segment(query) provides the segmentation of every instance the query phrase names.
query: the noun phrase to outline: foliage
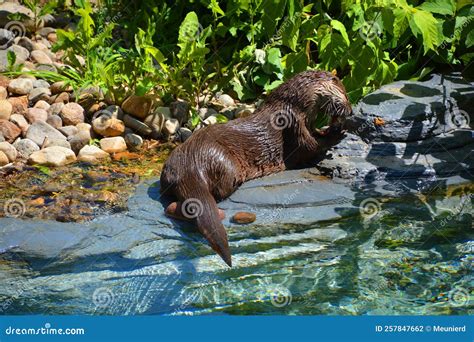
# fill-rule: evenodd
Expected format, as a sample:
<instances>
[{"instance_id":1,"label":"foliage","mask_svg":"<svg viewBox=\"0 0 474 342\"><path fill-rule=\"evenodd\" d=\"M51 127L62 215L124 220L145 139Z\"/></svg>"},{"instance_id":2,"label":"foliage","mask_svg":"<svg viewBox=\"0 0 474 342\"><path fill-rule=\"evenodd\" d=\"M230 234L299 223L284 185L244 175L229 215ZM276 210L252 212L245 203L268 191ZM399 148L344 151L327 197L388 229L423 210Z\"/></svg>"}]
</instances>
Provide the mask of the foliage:
<instances>
[{"instance_id":1,"label":"foliage","mask_svg":"<svg viewBox=\"0 0 474 342\"><path fill-rule=\"evenodd\" d=\"M382 85L398 79L419 79L434 70L454 69L468 72L474 53L474 5L469 0L324 0L315 2L300 0L231 0L227 1L207 0L184 2L168 2L161 0L117 1L103 0L94 8L85 0L76 0L73 12L80 20L75 31L58 30L58 42L54 49L65 51L65 59L71 67L62 72L76 86L98 85L118 102L130 93L141 94L159 92L165 99L184 98L197 107L201 95L207 91L228 91L243 101L253 99L262 93L270 91L296 73L309 69L321 69L335 72L342 80L353 102ZM84 63L76 56L84 56Z\"/></svg>"}]
</instances>

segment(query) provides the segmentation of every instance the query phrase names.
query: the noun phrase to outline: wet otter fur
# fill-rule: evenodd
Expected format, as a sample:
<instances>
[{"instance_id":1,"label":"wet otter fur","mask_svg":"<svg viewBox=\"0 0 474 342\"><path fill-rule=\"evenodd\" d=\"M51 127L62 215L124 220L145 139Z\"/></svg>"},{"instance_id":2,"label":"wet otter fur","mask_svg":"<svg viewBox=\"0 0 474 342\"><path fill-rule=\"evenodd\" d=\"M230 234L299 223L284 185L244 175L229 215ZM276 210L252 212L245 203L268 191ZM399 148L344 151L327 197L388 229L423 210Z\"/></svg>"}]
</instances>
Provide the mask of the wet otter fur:
<instances>
[{"instance_id":1,"label":"wet otter fur","mask_svg":"<svg viewBox=\"0 0 474 342\"><path fill-rule=\"evenodd\" d=\"M164 165L160 181L163 194L174 196L181 204L180 212L187 218L192 220L211 246L229 266L232 266L231 253L229 248L227 234L221 220L217 202L231 195L243 182L288 169L301 167L315 159L317 155L328 149L333 141L333 137L340 134L344 118L353 113L343 85L337 77L326 71L306 71L295 76L275 89L267 98L263 105L248 117L236 119L224 124L218 124L206 127L195 132L188 140L173 151ZM330 127L323 131L314 128L314 123L319 113L330 117Z\"/></svg>"}]
</instances>

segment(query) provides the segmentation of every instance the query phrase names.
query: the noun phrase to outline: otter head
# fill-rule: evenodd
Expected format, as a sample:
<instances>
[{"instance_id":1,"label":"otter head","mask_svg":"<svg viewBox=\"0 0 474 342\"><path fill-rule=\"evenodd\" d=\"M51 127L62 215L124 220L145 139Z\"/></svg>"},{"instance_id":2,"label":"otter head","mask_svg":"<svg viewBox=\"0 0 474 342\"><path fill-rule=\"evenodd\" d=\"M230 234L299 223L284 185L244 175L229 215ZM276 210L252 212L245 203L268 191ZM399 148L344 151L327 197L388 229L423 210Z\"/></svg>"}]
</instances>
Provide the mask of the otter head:
<instances>
[{"instance_id":1,"label":"otter head","mask_svg":"<svg viewBox=\"0 0 474 342\"><path fill-rule=\"evenodd\" d=\"M307 71L309 80L305 93L312 99L308 101L309 107L306 111L307 115L306 122L309 129L321 134L326 134L331 129L341 129L346 117L352 115L352 108L346 93L344 86L338 77L329 72L319 71Z\"/></svg>"}]
</instances>

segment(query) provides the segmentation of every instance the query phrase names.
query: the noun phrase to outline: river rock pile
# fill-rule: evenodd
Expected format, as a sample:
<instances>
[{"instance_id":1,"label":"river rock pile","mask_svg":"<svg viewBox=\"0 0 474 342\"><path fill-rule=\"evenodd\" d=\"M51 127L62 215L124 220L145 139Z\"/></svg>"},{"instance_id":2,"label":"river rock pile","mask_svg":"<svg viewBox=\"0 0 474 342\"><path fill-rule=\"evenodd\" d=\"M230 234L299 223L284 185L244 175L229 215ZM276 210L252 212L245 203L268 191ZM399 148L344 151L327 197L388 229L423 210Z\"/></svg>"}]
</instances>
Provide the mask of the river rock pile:
<instances>
[{"instance_id":1,"label":"river rock pile","mask_svg":"<svg viewBox=\"0 0 474 342\"><path fill-rule=\"evenodd\" d=\"M48 16L41 20L39 29L33 34L27 34L27 21L23 21L24 31L15 31L13 26L9 26L8 16L15 13L21 13L33 19L31 11L19 4L11 1L0 4L0 34L0 71L6 71L9 65L8 54L14 53L16 66L26 73L14 79L0 76L0 167L16 161L27 161L32 164L55 166L65 165L75 161L98 162L109 159L109 155L129 151L139 151L145 139L184 141L193 133L187 126L190 115L190 105L184 101L175 101L165 107L158 96L130 96L118 105L106 97L98 87L74 90L63 82L50 83L42 79L38 79L25 72L35 70L56 71L64 67L62 50L54 53L50 50L57 39L56 28L69 24L60 18ZM230 119L251 114L255 110L253 105L238 105L227 93L201 97L199 113L201 123L193 130L219 122L218 113Z\"/></svg>"}]
</instances>

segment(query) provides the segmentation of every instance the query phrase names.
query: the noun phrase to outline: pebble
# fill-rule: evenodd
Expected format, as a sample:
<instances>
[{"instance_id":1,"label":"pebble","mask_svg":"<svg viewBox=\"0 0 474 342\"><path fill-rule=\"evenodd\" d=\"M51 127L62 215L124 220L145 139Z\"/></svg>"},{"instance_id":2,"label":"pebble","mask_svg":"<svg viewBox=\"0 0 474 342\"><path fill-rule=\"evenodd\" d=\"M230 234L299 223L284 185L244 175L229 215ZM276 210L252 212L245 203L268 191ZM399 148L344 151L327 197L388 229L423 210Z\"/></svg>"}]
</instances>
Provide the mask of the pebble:
<instances>
[{"instance_id":1,"label":"pebble","mask_svg":"<svg viewBox=\"0 0 474 342\"><path fill-rule=\"evenodd\" d=\"M11 143L21 134L21 129L13 123L9 121L5 120L0 120L0 132L3 136L5 140Z\"/></svg>"},{"instance_id":2,"label":"pebble","mask_svg":"<svg viewBox=\"0 0 474 342\"><path fill-rule=\"evenodd\" d=\"M34 108L38 108L43 109L47 111L48 111L51 106L50 104L43 100L39 100L34 106Z\"/></svg>"},{"instance_id":3,"label":"pebble","mask_svg":"<svg viewBox=\"0 0 474 342\"><path fill-rule=\"evenodd\" d=\"M2 100L0 100L0 120L9 120L12 113L13 107L10 102L4 99Z\"/></svg>"},{"instance_id":4,"label":"pebble","mask_svg":"<svg viewBox=\"0 0 474 342\"><path fill-rule=\"evenodd\" d=\"M127 150L127 146L125 141L123 137L112 137L108 138L104 138L100 140L100 146L102 150L108 153L112 153L123 152Z\"/></svg>"},{"instance_id":5,"label":"pebble","mask_svg":"<svg viewBox=\"0 0 474 342\"><path fill-rule=\"evenodd\" d=\"M33 81L33 88L50 88L50 85L46 80L40 79Z\"/></svg>"},{"instance_id":6,"label":"pebble","mask_svg":"<svg viewBox=\"0 0 474 342\"><path fill-rule=\"evenodd\" d=\"M17 44L25 48L30 52L31 52L34 50L34 46L33 43L30 38L26 37L21 37L18 42Z\"/></svg>"},{"instance_id":7,"label":"pebble","mask_svg":"<svg viewBox=\"0 0 474 342\"><path fill-rule=\"evenodd\" d=\"M71 86L70 85L66 85L66 82L64 81L57 81L59 82L54 82L50 87L51 93L54 95L59 94L63 92L72 92L73 90Z\"/></svg>"},{"instance_id":8,"label":"pebble","mask_svg":"<svg viewBox=\"0 0 474 342\"><path fill-rule=\"evenodd\" d=\"M147 126L151 128L150 138L157 139L161 137L161 133L164 125L165 119L166 116L161 111L157 109L153 113L149 115L145 118L144 122ZM163 108L168 108L166 107L160 107Z\"/></svg>"},{"instance_id":9,"label":"pebble","mask_svg":"<svg viewBox=\"0 0 474 342\"><path fill-rule=\"evenodd\" d=\"M90 130L83 130L79 129L79 132L68 139L71 146L71 149L76 153L78 153L84 146L88 145L91 139L91 134Z\"/></svg>"},{"instance_id":10,"label":"pebble","mask_svg":"<svg viewBox=\"0 0 474 342\"><path fill-rule=\"evenodd\" d=\"M127 98L122 104L121 108L122 108L124 112L128 113L140 119L144 119L148 115L153 104L152 98L144 96L140 96L132 95Z\"/></svg>"},{"instance_id":11,"label":"pebble","mask_svg":"<svg viewBox=\"0 0 474 342\"><path fill-rule=\"evenodd\" d=\"M64 125L76 125L80 123L83 123L85 118L84 115L84 110L79 104L73 102L69 103L68 103L62 108L60 116L61 116Z\"/></svg>"},{"instance_id":12,"label":"pebble","mask_svg":"<svg viewBox=\"0 0 474 342\"><path fill-rule=\"evenodd\" d=\"M222 94L217 97L217 101L221 103L224 107L230 107L235 105L235 102L232 97L227 94Z\"/></svg>"},{"instance_id":13,"label":"pebble","mask_svg":"<svg viewBox=\"0 0 474 342\"><path fill-rule=\"evenodd\" d=\"M13 108L12 112L16 114L25 114L28 107L28 100L27 96L20 96L18 97L12 97L8 98L8 101L12 104L12 108Z\"/></svg>"},{"instance_id":14,"label":"pebble","mask_svg":"<svg viewBox=\"0 0 474 342\"><path fill-rule=\"evenodd\" d=\"M146 124L136 119L129 115L124 115L123 119L126 126L134 131L139 133L140 134L145 136L151 134L152 132L152 128L151 128Z\"/></svg>"},{"instance_id":15,"label":"pebble","mask_svg":"<svg viewBox=\"0 0 474 342\"><path fill-rule=\"evenodd\" d=\"M31 52L31 58L35 63L42 64L52 64L53 62L51 58L49 57L47 53L41 50L35 50Z\"/></svg>"},{"instance_id":16,"label":"pebble","mask_svg":"<svg viewBox=\"0 0 474 342\"><path fill-rule=\"evenodd\" d=\"M218 113L215 109L211 108L199 108L198 113L198 114L202 119L206 119L210 116L214 115L214 116L218 114Z\"/></svg>"},{"instance_id":17,"label":"pebble","mask_svg":"<svg viewBox=\"0 0 474 342\"><path fill-rule=\"evenodd\" d=\"M9 160L7 156L4 152L0 151L0 166L4 166L8 164L9 164Z\"/></svg>"},{"instance_id":18,"label":"pebble","mask_svg":"<svg viewBox=\"0 0 474 342\"><path fill-rule=\"evenodd\" d=\"M0 87L0 100L4 100L7 99L8 95L7 89L5 87L1 86Z\"/></svg>"},{"instance_id":19,"label":"pebble","mask_svg":"<svg viewBox=\"0 0 474 342\"><path fill-rule=\"evenodd\" d=\"M212 125L217 123L217 119L216 116L212 115L210 116L206 119L204 120L204 124L208 125Z\"/></svg>"},{"instance_id":20,"label":"pebble","mask_svg":"<svg viewBox=\"0 0 474 342\"><path fill-rule=\"evenodd\" d=\"M53 99L54 104L55 103L61 103L65 104L69 102L70 94L66 92L63 92L59 94Z\"/></svg>"},{"instance_id":21,"label":"pebble","mask_svg":"<svg viewBox=\"0 0 474 342\"><path fill-rule=\"evenodd\" d=\"M57 139L52 139L46 138L44 142L43 143L42 148L44 148L54 146L59 146L64 147L71 150L71 146L69 142L67 140Z\"/></svg>"},{"instance_id":22,"label":"pebble","mask_svg":"<svg viewBox=\"0 0 474 342\"><path fill-rule=\"evenodd\" d=\"M57 129L61 127L62 127L62 120L60 116L58 115L49 115L47 121L45 121L53 127Z\"/></svg>"},{"instance_id":23,"label":"pebble","mask_svg":"<svg viewBox=\"0 0 474 342\"><path fill-rule=\"evenodd\" d=\"M143 138L139 135L131 133L127 134L126 134L124 139L128 147L131 151L135 151L139 149L143 144Z\"/></svg>"},{"instance_id":24,"label":"pebble","mask_svg":"<svg viewBox=\"0 0 474 342\"><path fill-rule=\"evenodd\" d=\"M1 151L7 156L9 161L11 162L15 161L18 155L18 153L14 146L11 144L7 142L0 142L0 151Z\"/></svg>"},{"instance_id":25,"label":"pebble","mask_svg":"<svg viewBox=\"0 0 474 342\"><path fill-rule=\"evenodd\" d=\"M66 140L66 138L63 134L53 127L47 123L42 121L37 121L32 123L28 129L25 137L35 142L40 147L43 143L45 138L47 137L50 139L59 139Z\"/></svg>"},{"instance_id":26,"label":"pebble","mask_svg":"<svg viewBox=\"0 0 474 342\"><path fill-rule=\"evenodd\" d=\"M26 133L26 132L30 125L29 124L24 116L20 114L12 114L9 120L15 124L21 129L22 133Z\"/></svg>"},{"instance_id":27,"label":"pebble","mask_svg":"<svg viewBox=\"0 0 474 342\"><path fill-rule=\"evenodd\" d=\"M109 154L98 147L93 145L85 145L80 151L78 155L78 160L81 161L95 163L103 159L107 159L109 158Z\"/></svg>"},{"instance_id":28,"label":"pebble","mask_svg":"<svg viewBox=\"0 0 474 342\"><path fill-rule=\"evenodd\" d=\"M179 121L176 119L168 119L167 121L166 119L163 129L164 133L169 136L174 135L177 131L179 127Z\"/></svg>"},{"instance_id":29,"label":"pebble","mask_svg":"<svg viewBox=\"0 0 474 342\"><path fill-rule=\"evenodd\" d=\"M16 149L18 152L19 157L26 159L30 158L29 157L32 153L40 150L39 146L31 140L29 139L20 139L22 140L17 140L13 145Z\"/></svg>"},{"instance_id":30,"label":"pebble","mask_svg":"<svg viewBox=\"0 0 474 342\"><path fill-rule=\"evenodd\" d=\"M64 103L60 102L61 103L55 103L51 104L48 110L48 115L59 115L61 112L64 106Z\"/></svg>"},{"instance_id":31,"label":"pebble","mask_svg":"<svg viewBox=\"0 0 474 342\"><path fill-rule=\"evenodd\" d=\"M28 99L30 103L35 103L40 100L49 100L49 96L51 95L51 91L47 88L43 87L38 87L40 88L35 88L30 91L28 95Z\"/></svg>"},{"instance_id":32,"label":"pebble","mask_svg":"<svg viewBox=\"0 0 474 342\"><path fill-rule=\"evenodd\" d=\"M79 132L79 129L75 126L69 125L71 126L65 126L58 128L59 131L67 137L73 136Z\"/></svg>"},{"instance_id":33,"label":"pebble","mask_svg":"<svg viewBox=\"0 0 474 342\"><path fill-rule=\"evenodd\" d=\"M46 110L38 108L28 108L27 112L25 116L31 124L37 121L42 121L46 122L47 118L48 120L48 115Z\"/></svg>"},{"instance_id":34,"label":"pebble","mask_svg":"<svg viewBox=\"0 0 474 342\"><path fill-rule=\"evenodd\" d=\"M32 80L28 78L17 78L12 80L11 80L8 86L8 91L13 94L18 95L27 95L33 88L33 80Z\"/></svg>"},{"instance_id":35,"label":"pebble","mask_svg":"<svg viewBox=\"0 0 474 342\"><path fill-rule=\"evenodd\" d=\"M248 212L238 212L234 214L231 220L232 220L232 222L240 224L246 224L254 222L256 219L256 214Z\"/></svg>"},{"instance_id":36,"label":"pebble","mask_svg":"<svg viewBox=\"0 0 474 342\"><path fill-rule=\"evenodd\" d=\"M112 137L119 136L123 134L125 130L125 126L124 122L118 119L104 115L93 120L92 123L93 130L98 134L105 137Z\"/></svg>"},{"instance_id":37,"label":"pebble","mask_svg":"<svg viewBox=\"0 0 474 342\"><path fill-rule=\"evenodd\" d=\"M191 138L192 133L193 132L189 129L185 127L182 127L178 129L178 134L181 141L181 142L185 142L190 136Z\"/></svg>"},{"instance_id":38,"label":"pebble","mask_svg":"<svg viewBox=\"0 0 474 342\"><path fill-rule=\"evenodd\" d=\"M188 120L190 106L188 102L180 100L171 103L170 106L171 115L176 119L178 120L180 124L182 124Z\"/></svg>"},{"instance_id":39,"label":"pebble","mask_svg":"<svg viewBox=\"0 0 474 342\"><path fill-rule=\"evenodd\" d=\"M39 151L33 152L28 159L29 164L35 164L53 166L61 166L69 164L76 161L76 157L73 151L67 148L59 146L52 146Z\"/></svg>"}]
</instances>

